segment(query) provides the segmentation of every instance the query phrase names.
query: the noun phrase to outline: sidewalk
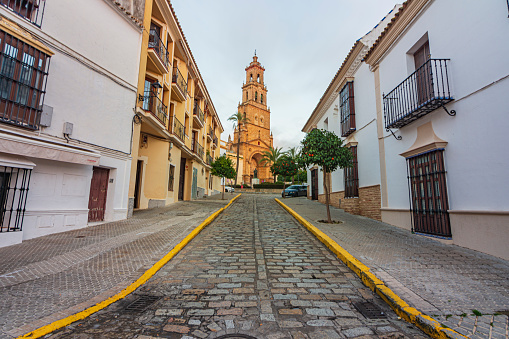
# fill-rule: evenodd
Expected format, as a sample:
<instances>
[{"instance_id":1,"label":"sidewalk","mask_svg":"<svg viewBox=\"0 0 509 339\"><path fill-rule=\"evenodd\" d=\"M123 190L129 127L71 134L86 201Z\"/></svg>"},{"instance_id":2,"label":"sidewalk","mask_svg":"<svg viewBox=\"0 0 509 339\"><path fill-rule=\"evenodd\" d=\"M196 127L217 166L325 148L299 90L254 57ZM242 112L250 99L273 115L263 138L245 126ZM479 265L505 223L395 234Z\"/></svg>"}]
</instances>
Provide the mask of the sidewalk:
<instances>
[{"instance_id":1,"label":"sidewalk","mask_svg":"<svg viewBox=\"0 0 509 339\"><path fill-rule=\"evenodd\" d=\"M326 218L326 205L305 198L305 197L281 199L284 203L329 236L352 255L369 267L373 273L398 295L411 306L432 317L444 325L472 338L508 338L509 292L509 262L483 253L453 245L446 245L427 237L415 235L408 231L364 217L349 214L340 209L331 207L331 215L334 220L341 220L341 224L324 224L317 221Z\"/></svg>"},{"instance_id":2,"label":"sidewalk","mask_svg":"<svg viewBox=\"0 0 509 339\"><path fill-rule=\"evenodd\" d=\"M237 194L225 194L225 201L220 194L191 202L179 202L166 207L135 212L134 216L129 219L46 236L29 240L17 245L0 248L0 299L2 303L0 310L0 338L12 338L82 310L114 295L133 282L177 244L210 215L228 203Z\"/></svg>"}]
</instances>

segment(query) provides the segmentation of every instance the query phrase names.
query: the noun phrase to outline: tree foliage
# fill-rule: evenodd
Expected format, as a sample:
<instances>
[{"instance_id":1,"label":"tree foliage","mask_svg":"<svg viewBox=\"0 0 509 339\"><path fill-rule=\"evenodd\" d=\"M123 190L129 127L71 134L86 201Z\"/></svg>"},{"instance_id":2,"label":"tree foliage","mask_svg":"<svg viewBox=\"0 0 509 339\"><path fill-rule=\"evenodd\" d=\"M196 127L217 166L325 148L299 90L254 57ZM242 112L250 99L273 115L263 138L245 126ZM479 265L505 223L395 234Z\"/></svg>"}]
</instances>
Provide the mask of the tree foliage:
<instances>
[{"instance_id":1,"label":"tree foliage","mask_svg":"<svg viewBox=\"0 0 509 339\"><path fill-rule=\"evenodd\" d=\"M326 204L327 216L327 220L330 224L332 222L330 214L329 201L330 201L329 190L330 186L328 173L332 172L339 168L352 167L353 156L350 150L342 145L342 140L332 132L318 129L314 129L306 135L306 136L301 142L302 146L301 155L302 163L308 166L316 165L320 167L323 172L323 182Z\"/></svg>"},{"instance_id":2,"label":"tree foliage","mask_svg":"<svg viewBox=\"0 0 509 339\"><path fill-rule=\"evenodd\" d=\"M215 176L229 178L227 179L232 179L236 176L236 172L234 168L233 167L233 163L231 159L225 155L221 155L223 156L218 157L212 162L211 167L211 174Z\"/></svg>"},{"instance_id":3,"label":"tree foliage","mask_svg":"<svg viewBox=\"0 0 509 339\"><path fill-rule=\"evenodd\" d=\"M249 119L243 114L241 112L237 112L228 118L228 121L232 121L234 124L233 129L238 128L237 152L236 157L237 162L236 163L236 172L238 172L239 166L240 148L241 132L241 128L242 124L248 123ZM237 185L237 176L235 176L235 185Z\"/></svg>"},{"instance_id":4,"label":"tree foliage","mask_svg":"<svg viewBox=\"0 0 509 339\"><path fill-rule=\"evenodd\" d=\"M218 177L230 179L236 178L236 171L233 167L233 163L231 159L225 155L216 158L211 164L211 174ZM224 186L223 188L222 195L222 199L224 199Z\"/></svg>"},{"instance_id":5,"label":"tree foliage","mask_svg":"<svg viewBox=\"0 0 509 339\"><path fill-rule=\"evenodd\" d=\"M353 158L351 151L342 145L342 140L334 133L329 131L314 129L306 135L306 136L301 142L302 146L301 157L303 163L307 166L317 165L324 171L328 173L332 172L339 168L351 167Z\"/></svg>"},{"instance_id":6,"label":"tree foliage","mask_svg":"<svg viewBox=\"0 0 509 339\"><path fill-rule=\"evenodd\" d=\"M280 157L285 153L283 151L282 153L282 148L278 148L278 147L274 148L270 147L268 151L264 151L262 154L261 163L267 166L267 164L271 166L272 169L272 164L276 163ZM274 182L276 182L276 174L271 170L271 171L274 177Z\"/></svg>"},{"instance_id":7,"label":"tree foliage","mask_svg":"<svg viewBox=\"0 0 509 339\"><path fill-rule=\"evenodd\" d=\"M275 175L280 175L284 177L290 177L295 175L298 171L298 167L295 161L288 156L286 155L282 155L270 168L271 172Z\"/></svg>"}]
</instances>

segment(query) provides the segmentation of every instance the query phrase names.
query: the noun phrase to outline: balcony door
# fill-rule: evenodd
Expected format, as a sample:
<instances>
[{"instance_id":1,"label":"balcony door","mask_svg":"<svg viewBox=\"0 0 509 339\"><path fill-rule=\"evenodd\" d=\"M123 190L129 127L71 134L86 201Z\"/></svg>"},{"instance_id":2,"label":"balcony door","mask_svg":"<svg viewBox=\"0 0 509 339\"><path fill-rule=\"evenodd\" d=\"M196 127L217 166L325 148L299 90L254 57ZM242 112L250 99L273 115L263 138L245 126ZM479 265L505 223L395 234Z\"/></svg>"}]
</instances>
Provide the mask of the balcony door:
<instances>
[{"instance_id":1,"label":"balcony door","mask_svg":"<svg viewBox=\"0 0 509 339\"><path fill-rule=\"evenodd\" d=\"M418 49L414 54L414 63L416 71L415 74L415 87L417 98L417 102L419 106L424 104L428 101L433 98L433 88L431 66L429 63L425 63L430 59L429 41L426 41L423 46Z\"/></svg>"}]
</instances>

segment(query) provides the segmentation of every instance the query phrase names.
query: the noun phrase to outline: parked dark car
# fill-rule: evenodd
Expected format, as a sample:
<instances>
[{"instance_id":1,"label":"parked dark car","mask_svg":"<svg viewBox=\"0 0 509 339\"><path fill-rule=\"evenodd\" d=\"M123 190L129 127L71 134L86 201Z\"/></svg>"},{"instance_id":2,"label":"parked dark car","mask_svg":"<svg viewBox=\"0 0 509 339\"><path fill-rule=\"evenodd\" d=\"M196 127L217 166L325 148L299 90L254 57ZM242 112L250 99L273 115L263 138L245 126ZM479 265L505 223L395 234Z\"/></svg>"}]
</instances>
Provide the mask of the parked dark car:
<instances>
[{"instance_id":1,"label":"parked dark car","mask_svg":"<svg viewBox=\"0 0 509 339\"><path fill-rule=\"evenodd\" d=\"M303 185L291 185L283 191L282 192L282 197L289 196L295 197L300 196L307 196L307 186Z\"/></svg>"}]
</instances>

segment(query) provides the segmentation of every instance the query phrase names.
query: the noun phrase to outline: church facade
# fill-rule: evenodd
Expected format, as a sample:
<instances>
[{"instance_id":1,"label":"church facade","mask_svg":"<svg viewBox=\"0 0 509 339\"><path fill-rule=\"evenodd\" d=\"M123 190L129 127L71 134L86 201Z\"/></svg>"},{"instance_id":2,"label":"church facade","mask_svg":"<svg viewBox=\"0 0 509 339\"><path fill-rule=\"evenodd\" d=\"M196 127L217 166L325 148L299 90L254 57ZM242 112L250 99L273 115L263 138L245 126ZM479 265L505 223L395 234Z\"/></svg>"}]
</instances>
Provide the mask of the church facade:
<instances>
[{"instance_id":1,"label":"church facade","mask_svg":"<svg viewBox=\"0 0 509 339\"><path fill-rule=\"evenodd\" d=\"M246 68L246 80L242 87L242 100L238 106L238 112L242 113L247 120L246 122L241 124L235 129L233 139L229 138L227 146L227 149L230 156L236 155L237 149L237 145L240 141L240 153L243 159L242 178L242 183L247 184L252 184L266 182L273 182L273 177L270 171L270 165L262 163L263 151L269 151L273 145L273 137L270 128L270 110L267 105L267 88L264 83L264 69L258 61L256 53L251 63Z\"/></svg>"}]
</instances>

